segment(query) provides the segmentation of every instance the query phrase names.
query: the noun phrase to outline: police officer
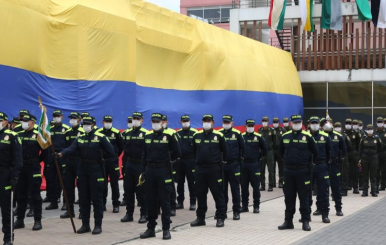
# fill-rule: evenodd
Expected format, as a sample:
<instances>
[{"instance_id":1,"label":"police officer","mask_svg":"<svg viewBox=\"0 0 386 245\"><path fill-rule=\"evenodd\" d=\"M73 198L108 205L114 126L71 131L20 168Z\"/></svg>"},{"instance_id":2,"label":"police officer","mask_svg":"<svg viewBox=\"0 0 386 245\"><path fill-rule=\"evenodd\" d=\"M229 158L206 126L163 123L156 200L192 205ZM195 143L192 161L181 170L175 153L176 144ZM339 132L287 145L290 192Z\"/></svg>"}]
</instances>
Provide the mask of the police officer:
<instances>
[{"instance_id":1,"label":"police officer","mask_svg":"<svg viewBox=\"0 0 386 245\"><path fill-rule=\"evenodd\" d=\"M345 140L342 135L337 132L333 130L332 121L331 117L328 119L322 118L320 123L323 128L324 132L328 134L332 142L331 160L330 169L330 180L333 199L335 202L336 216L343 216L342 207L342 203L341 180L341 165L343 161L347 154L347 150ZM314 215L318 215L320 214L319 210L314 211ZM345 138L349 140L347 136Z\"/></svg>"},{"instance_id":2,"label":"police officer","mask_svg":"<svg viewBox=\"0 0 386 245\"><path fill-rule=\"evenodd\" d=\"M283 224L277 228L280 230L290 229L294 229L293 220L293 216L295 212L296 202L296 196L299 195L301 219L303 224L302 229L309 232L311 228L309 225L310 218L309 207L309 197L311 189L310 178L311 155L316 160L318 157L318 148L315 141L309 132L302 130L302 124L303 120L301 115L291 115L292 130L285 133L279 145L279 151L284 161L285 166L283 192L284 190L286 208L285 213L285 220Z\"/></svg>"},{"instance_id":3,"label":"police officer","mask_svg":"<svg viewBox=\"0 0 386 245\"><path fill-rule=\"evenodd\" d=\"M345 129L344 133L349 137L351 142L351 146L347 148L348 155L349 169L348 176L349 174L349 181L351 185L349 185L353 187L353 193L355 194L359 194L358 183L358 166L357 168L358 154L359 144L362 136L360 132L356 132L353 128L352 126L353 122L351 118L347 118L345 122ZM347 196L347 190L341 190L343 191L343 195L346 194ZM346 184L345 183L342 185L346 187Z\"/></svg>"},{"instance_id":4,"label":"police officer","mask_svg":"<svg viewBox=\"0 0 386 245\"><path fill-rule=\"evenodd\" d=\"M242 201L242 212L249 212L248 203L249 205L249 183L251 184L253 191L253 213L259 213L260 201L260 192L259 188L260 182L260 159L265 156L268 150L264 139L261 135L255 132L255 121L252 119L248 119L245 124L246 130L242 135L245 143L244 160L241 164L241 179Z\"/></svg>"},{"instance_id":5,"label":"police officer","mask_svg":"<svg viewBox=\"0 0 386 245\"><path fill-rule=\"evenodd\" d=\"M151 117L153 131L149 132L145 135L145 141L144 162L143 169L146 181L144 182L148 219L147 230L139 236L143 239L146 238L155 237L155 228L157 224L156 222L158 215L157 200L160 204L162 209L162 218L163 240L172 239L169 231L170 227L170 216L171 211L170 204L170 199L171 193L174 189L173 185L171 163L172 159L178 159L181 154L180 146L176 135L167 130L162 127L162 115L159 113L153 113Z\"/></svg>"},{"instance_id":6,"label":"police officer","mask_svg":"<svg viewBox=\"0 0 386 245\"><path fill-rule=\"evenodd\" d=\"M124 177L125 172L125 166L127 161L127 157L125 153L125 151L123 155L122 154L122 158L121 173L123 177ZM124 138L125 136L122 134L125 132L127 133L129 129L131 129L133 126L132 120L132 116L128 116L127 120L128 119L127 123L128 129L124 131L121 135L122 135L123 145L124 143ZM121 203L120 202L120 206L124 206L125 207L127 206L126 197L126 192L125 187L124 188L123 199ZM125 185L125 178L124 178L123 179L123 185L124 187Z\"/></svg>"},{"instance_id":7,"label":"police officer","mask_svg":"<svg viewBox=\"0 0 386 245\"><path fill-rule=\"evenodd\" d=\"M96 132L100 133L104 135L108 138L114 149L115 155L116 153L116 158L111 158L112 162L106 161L105 166L105 177L110 179L110 186L112 191L112 195L113 213L119 213L119 207L120 203L119 198L120 197L119 186L120 169L119 167L118 158L121 154L123 150L122 138L119 130L113 127L113 118L110 114L103 117L103 128L98 129ZM108 189L106 185L103 198L104 204L104 209L106 212L106 205L108 193ZM104 153L104 158L107 159L107 157Z\"/></svg>"},{"instance_id":8,"label":"police officer","mask_svg":"<svg viewBox=\"0 0 386 245\"><path fill-rule=\"evenodd\" d=\"M14 130L18 124L19 126L20 124L20 119L16 117L14 117L11 122L10 126L10 130L14 131Z\"/></svg>"},{"instance_id":9,"label":"police officer","mask_svg":"<svg viewBox=\"0 0 386 245\"><path fill-rule=\"evenodd\" d=\"M51 210L58 209L58 201L60 200L61 188L59 181L59 177L57 173L54 156L48 154L46 167L45 172L46 170L46 176L45 174L46 180L47 198L50 203L51 204L44 209ZM55 152L60 152L66 147L65 132L71 128L62 122L63 117L63 113L59 110L55 110L53 113L53 117L54 125L50 127L51 139L52 143L54 146ZM58 159L58 164L62 174L65 166L65 162L64 159Z\"/></svg>"},{"instance_id":10,"label":"police officer","mask_svg":"<svg viewBox=\"0 0 386 245\"><path fill-rule=\"evenodd\" d=\"M77 175L78 166L80 163L81 159L78 152L74 152L70 154L67 154L64 158L65 163L64 176L64 185L67 193L69 206L70 206L70 211L74 217L75 187L75 181L77 181ZM84 134L84 130L80 125L81 119L81 115L77 112L71 112L70 117L69 115L71 128L65 132L65 138L66 148L71 146L73 142L75 142L77 138ZM67 211L64 214L60 215L60 218L71 218ZM62 210L66 210L65 204L63 204Z\"/></svg>"},{"instance_id":11,"label":"police officer","mask_svg":"<svg viewBox=\"0 0 386 245\"><path fill-rule=\"evenodd\" d=\"M268 126L269 124L269 118L266 116L262 118L262 126L258 131L262 136L264 138L268 148L267 156L263 158L261 165L261 186L260 190L265 192L265 179L266 167L268 168L269 178L267 179L269 179L268 183L269 183L268 191L273 191L273 187L275 183L274 160L274 154L273 150L276 144L276 131Z\"/></svg>"},{"instance_id":12,"label":"police officer","mask_svg":"<svg viewBox=\"0 0 386 245\"><path fill-rule=\"evenodd\" d=\"M334 125L334 130L339 133L342 133L342 124L339 122L335 122Z\"/></svg>"},{"instance_id":13,"label":"police officer","mask_svg":"<svg viewBox=\"0 0 386 245\"><path fill-rule=\"evenodd\" d=\"M124 186L126 198L126 214L121 220L121 222L129 222L133 221L133 215L135 207L135 194L139 200L141 204L140 213L140 218L138 223L146 223L146 206L144 188L143 186L139 186L137 185L139 177L142 172L142 165L144 161L145 136L148 131L142 127L143 120L143 116L141 112L134 112L132 118L132 128L126 130L122 133L122 137L124 150L124 154L126 161L123 162L122 165L126 165L125 168L126 172L124 172Z\"/></svg>"},{"instance_id":14,"label":"police officer","mask_svg":"<svg viewBox=\"0 0 386 245\"><path fill-rule=\"evenodd\" d=\"M363 122L360 120L358 120L358 129L362 136L365 134L365 130L363 128Z\"/></svg>"},{"instance_id":15,"label":"police officer","mask_svg":"<svg viewBox=\"0 0 386 245\"><path fill-rule=\"evenodd\" d=\"M17 134L17 133L7 129L8 123L8 117L4 112L0 112L0 183L0 204L2 219L2 230L4 234L4 245L11 245L13 238L13 231L11 231L11 224L10 226L12 212L10 203L11 203L12 188L14 188L18 181L20 168L22 165L22 150L21 141Z\"/></svg>"},{"instance_id":16,"label":"police officer","mask_svg":"<svg viewBox=\"0 0 386 245\"><path fill-rule=\"evenodd\" d=\"M29 115L30 111L29 113L29 110L23 109L19 111L19 121L21 121L24 116L25 115ZM21 124L17 124L19 125L16 125L14 129L12 130L17 133L23 131L23 127L22 129ZM37 125L35 125L35 129L37 129Z\"/></svg>"},{"instance_id":17,"label":"police officer","mask_svg":"<svg viewBox=\"0 0 386 245\"><path fill-rule=\"evenodd\" d=\"M377 121L377 130L375 131L375 135L377 135L382 143L382 150L378 152L378 161L377 180L377 190L383 191L385 190L386 182L386 130L384 127L383 118L378 116Z\"/></svg>"},{"instance_id":18,"label":"police officer","mask_svg":"<svg viewBox=\"0 0 386 245\"><path fill-rule=\"evenodd\" d=\"M374 130L373 125L369 124L366 128L366 136L364 136L360 143L359 150L359 166L362 166L363 182L362 187L363 185L363 190L362 197L368 196L368 191L369 175L370 177L371 189L371 193L373 197L377 197L377 187L376 178L378 166L378 154L382 149L382 141L378 135L374 134Z\"/></svg>"},{"instance_id":19,"label":"police officer","mask_svg":"<svg viewBox=\"0 0 386 245\"><path fill-rule=\"evenodd\" d=\"M18 192L17 197L18 198L17 203L18 206L17 219L13 227L16 229L25 227L24 222L25 214L27 205L28 193L30 191L32 201L34 209L34 224L33 229L34 231L42 229L41 219L42 217L42 200L40 192L41 182L42 184L41 167L40 162L44 161L47 155L47 150L42 149L37 140L39 132L33 128L37 119L33 114L23 115L22 124L23 131L19 131L19 136L22 142L23 162L23 166L20 171L20 175L16 190Z\"/></svg>"},{"instance_id":20,"label":"police officer","mask_svg":"<svg viewBox=\"0 0 386 245\"><path fill-rule=\"evenodd\" d=\"M286 131L287 132L291 130L292 130L292 128L289 124L289 120L286 116L284 119L283 117L283 124L284 128Z\"/></svg>"},{"instance_id":21,"label":"police officer","mask_svg":"<svg viewBox=\"0 0 386 245\"><path fill-rule=\"evenodd\" d=\"M363 122L360 120L358 120L358 132L361 134L362 138L366 135L366 131L363 128ZM363 190L362 183L363 183L362 176L362 172L359 172L358 175L359 190Z\"/></svg>"},{"instance_id":22,"label":"police officer","mask_svg":"<svg viewBox=\"0 0 386 245\"><path fill-rule=\"evenodd\" d=\"M312 170L311 181L313 184L316 180L317 190L317 194L316 203L317 209L322 215L322 223L331 223L328 217L329 211L329 188L330 184L329 179L328 164L330 163L331 155L331 147L332 145L331 140L328 134L320 130L320 120L318 116L314 116L310 118L310 126L311 134L316 142L318 149L319 154L317 158L313 158L313 163L314 165ZM310 212L312 205L312 195L310 195Z\"/></svg>"},{"instance_id":23,"label":"police officer","mask_svg":"<svg viewBox=\"0 0 386 245\"><path fill-rule=\"evenodd\" d=\"M97 132L94 127L96 122L94 117L90 116L85 116L83 119L83 128L85 133L77 138L71 145L71 146L58 153L58 158L79 153L81 160L80 164L78 166L78 184L80 201L80 205L82 216L82 227L76 232L79 234L90 232L90 213L91 209L90 204L92 202L94 210L94 214L95 226L92 232L94 235L102 233L103 205L103 195L106 184L107 178L104 174L103 158L110 163L116 161L117 156L112 145L104 134Z\"/></svg>"},{"instance_id":24,"label":"police officer","mask_svg":"<svg viewBox=\"0 0 386 245\"><path fill-rule=\"evenodd\" d=\"M196 133L193 137L193 147L195 154L195 162L196 166L195 179L195 188L198 206L196 211L197 219L190 224L193 227L206 225L205 216L207 209L207 197L208 189L210 189L216 205L216 214L217 220L216 227L224 227L224 220L226 216L226 205L224 199L222 169L223 162L227 155L227 145L223 134L213 129L214 119L210 113L203 116L203 130Z\"/></svg>"},{"instance_id":25,"label":"police officer","mask_svg":"<svg viewBox=\"0 0 386 245\"><path fill-rule=\"evenodd\" d=\"M180 140L181 152L181 158L178 167L178 180L177 191L178 195L177 199L178 203L177 205L177 209L183 209L185 204L183 204L185 197L184 192L185 180L185 176L187 178L190 200L190 205L189 210L195 211L196 207L196 198L194 190L194 176L195 172L194 155L192 143L193 139L193 135L198 131L190 126L190 117L187 115L182 115L180 121L182 128L177 131Z\"/></svg>"},{"instance_id":26,"label":"police officer","mask_svg":"<svg viewBox=\"0 0 386 245\"><path fill-rule=\"evenodd\" d=\"M274 149L274 174L275 172L274 179L274 187L276 187L276 163L277 161L279 176L279 185L278 183L279 188L282 188L283 186L284 169L284 165L283 160L280 156L279 152L278 151L278 144L275 144ZM274 119L273 117L273 127L275 131L276 137L276 142L280 142L282 136L286 131L284 128L279 126L280 121L279 118L275 117Z\"/></svg>"}]
</instances>

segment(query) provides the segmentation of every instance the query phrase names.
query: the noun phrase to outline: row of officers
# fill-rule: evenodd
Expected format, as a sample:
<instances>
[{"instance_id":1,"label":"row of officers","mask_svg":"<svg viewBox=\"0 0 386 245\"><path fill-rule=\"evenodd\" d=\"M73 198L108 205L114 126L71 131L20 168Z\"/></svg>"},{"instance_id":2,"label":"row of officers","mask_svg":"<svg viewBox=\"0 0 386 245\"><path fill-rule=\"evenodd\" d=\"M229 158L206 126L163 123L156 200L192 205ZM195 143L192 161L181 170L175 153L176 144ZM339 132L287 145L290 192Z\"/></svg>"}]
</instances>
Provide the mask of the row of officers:
<instances>
[{"instance_id":1,"label":"row of officers","mask_svg":"<svg viewBox=\"0 0 386 245\"><path fill-rule=\"evenodd\" d=\"M223 128L218 131L213 129L214 119L212 115L203 115L203 130L198 131L190 127L190 118L186 115L181 116L181 129L177 131L167 128L167 117L159 113L151 114L152 132L141 127L143 120L142 113L136 112L128 118L128 129L121 133L112 127L113 119L111 115L103 117L103 128L97 129L95 118L85 113L73 112L69 115L71 127L63 124L63 113L59 110L54 110L51 131L55 154L51 154L40 148L35 117L26 110L20 110L20 125L12 121L12 130L8 129L8 118L5 113L0 113L1 162L0 173L1 205L3 220L4 244L11 244L11 190L16 187L17 218L13 228L23 228L27 205L31 206L34 223L33 230L41 230L42 199L40 194L41 176L40 162L44 160L47 183L47 198L51 203L46 209L57 209L61 191L53 160L57 159L64 177L65 189L69 198L70 211L63 214L61 218L74 217L75 189L76 182L79 192L81 227L76 233L91 232L90 224L91 202L94 208L94 228L91 234L101 234L103 213L106 209L107 185L109 177L112 191L113 212L119 212L120 198L118 181L119 175L118 158L123 151L124 201L126 213L121 222L132 222L136 196L141 206L139 223L147 223L147 229L140 238L154 237L157 217L162 209L163 239L170 239L170 217L176 215L176 209L184 209L184 183L186 178L188 183L191 211L196 209L197 219L191 223L191 227L204 225L207 208L207 194L210 189L216 203L216 227L223 227L227 217L228 185L231 189L233 220L240 220L240 212L248 212L249 198L249 184L253 189L253 213L259 213L260 190L265 190L265 168L269 168L268 191L275 187L275 163L278 162L279 176L279 187L283 188L286 203L285 222L278 229L293 229L292 217L295 211L296 194L300 200L300 209L304 230L311 230L309 225L312 201L311 188L314 183L317 189L317 209L313 215L322 215L322 221L329 224L329 187L331 186L337 216L342 216L342 192L347 189L340 184L344 176L351 176L352 172L345 170L345 162L352 154L352 140L349 131L354 134L359 143L355 151L353 173L358 173L358 166L362 168L363 196L368 196L369 175L371 182L371 195L376 196L379 182L384 190L384 168L378 168L378 159L382 154L382 139L386 135L379 118L376 131L369 124L363 134L348 126L356 122L346 119L346 133L338 132L341 125L335 123L334 128L331 119L320 119L314 116L308 121L309 132L302 130L303 121L300 115L291 116L291 120L283 119L285 128L279 127L279 119L274 117L272 129L266 116L262 120L263 127L255 133L255 121L251 119L245 122L246 130L244 134L233 128L233 118L229 115L222 116ZM356 194L358 187L358 176L349 178ZM173 182L178 182L177 191Z\"/></svg>"}]
</instances>

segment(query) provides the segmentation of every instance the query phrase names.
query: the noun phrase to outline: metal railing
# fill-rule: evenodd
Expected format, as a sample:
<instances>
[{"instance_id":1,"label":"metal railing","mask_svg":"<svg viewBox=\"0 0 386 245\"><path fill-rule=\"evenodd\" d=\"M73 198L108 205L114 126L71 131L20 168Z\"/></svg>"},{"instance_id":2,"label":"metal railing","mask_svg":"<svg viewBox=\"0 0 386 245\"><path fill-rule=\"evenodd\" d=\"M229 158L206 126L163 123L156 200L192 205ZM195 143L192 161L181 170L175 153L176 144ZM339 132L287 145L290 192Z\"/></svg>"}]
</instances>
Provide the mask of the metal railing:
<instances>
[{"instance_id":1,"label":"metal railing","mask_svg":"<svg viewBox=\"0 0 386 245\"><path fill-rule=\"evenodd\" d=\"M271 3L271 0L232 0L232 8L251 8L266 7L270 7ZM299 1L301 0L287 0L286 6L299 5ZM321 4L322 2L322 0L314 0L314 4ZM356 0L339 0L342 2L348 2L352 1L354 2Z\"/></svg>"}]
</instances>

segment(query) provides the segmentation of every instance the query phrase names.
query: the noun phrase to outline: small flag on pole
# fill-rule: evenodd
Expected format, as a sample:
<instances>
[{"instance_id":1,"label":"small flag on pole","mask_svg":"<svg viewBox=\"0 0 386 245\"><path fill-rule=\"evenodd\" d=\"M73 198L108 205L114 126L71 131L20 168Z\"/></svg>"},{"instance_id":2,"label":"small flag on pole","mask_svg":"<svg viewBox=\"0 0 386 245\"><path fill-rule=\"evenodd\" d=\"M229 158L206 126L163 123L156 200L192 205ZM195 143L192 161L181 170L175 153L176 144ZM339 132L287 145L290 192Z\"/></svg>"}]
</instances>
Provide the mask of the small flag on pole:
<instances>
[{"instance_id":1,"label":"small flag on pole","mask_svg":"<svg viewBox=\"0 0 386 245\"><path fill-rule=\"evenodd\" d=\"M37 140L42 149L45 149L49 147L52 143L51 141L50 126L47 116L46 112L46 108L47 107L43 106L41 98L40 99L40 95L38 99L39 101L39 106L41 109L41 113L40 120L38 126L38 135Z\"/></svg>"},{"instance_id":2,"label":"small flag on pole","mask_svg":"<svg viewBox=\"0 0 386 245\"><path fill-rule=\"evenodd\" d=\"M329 119L330 117L328 112L328 108L326 111L326 119Z\"/></svg>"}]
</instances>

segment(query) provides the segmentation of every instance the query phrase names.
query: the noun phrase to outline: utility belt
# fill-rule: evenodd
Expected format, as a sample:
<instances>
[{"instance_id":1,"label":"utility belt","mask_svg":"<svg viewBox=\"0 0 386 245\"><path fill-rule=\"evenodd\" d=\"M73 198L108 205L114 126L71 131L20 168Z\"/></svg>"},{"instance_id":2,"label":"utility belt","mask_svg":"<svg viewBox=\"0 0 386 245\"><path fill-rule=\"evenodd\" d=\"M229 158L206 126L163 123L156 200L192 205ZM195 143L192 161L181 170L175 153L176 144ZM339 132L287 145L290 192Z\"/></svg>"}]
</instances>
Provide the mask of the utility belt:
<instances>
[{"instance_id":1,"label":"utility belt","mask_svg":"<svg viewBox=\"0 0 386 245\"><path fill-rule=\"evenodd\" d=\"M179 158L182 159L193 159L194 157L194 155L183 155Z\"/></svg>"},{"instance_id":2,"label":"utility belt","mask_svg":"<svg viewBox=\"0 0 386 245\"><path fill-rule=\"evenodd\" d=\"M40 162L39 158L30 158L26 159L23 159L23 165L29 166L34 165L40 164Z\"/></svg>"},{"instance_id":3,"label":"utility belt","mask_svg":"<svg viewBox=\"0 0 386 245\"><path fill-rule=\"evenodd\" d=\"M148 162L147 165L147 167L153 168L157 168L168 167L170 166L170 163L166 162L156 163L152 162Z\"/></svg>"},{"instance_id":4,"label":"utility belt","mask_svg":"<svg viewBox=\"0 0 386 245\"><path fill-rule=\"evenodd\" d=\"M255 163L259 162L259 159L244 159L243 163Z\"/></svg>"},{"instance_id":5,"label":"utility belt","mask_svg":"<svg viewBox=\"0 0 386 245\"><path fill-rule=\"evenodd\" d=\"M285 168L291 170L296 170L308 168L308 164L298 164L296 165L285 165Z\"/></svg>"},{"instance_id":6,"label":"utility belt","mask_svg":"<svg viewBox=\"0 0 386 245\"><path fill-rule=\"evenodd\" d=\"M210 163L206 164L197 164L198 167L204 168L208 168L218 166L220 166L220 163Z\"/></svg>"},{"instance_id":7,"label":"utility belt","mask_svg":"<svg viewBox=\"0 0 386 245\"><path fill-rule=\"evenodd\" d=\"M139 164L140 164L144 161L141 159L137 159L128 157L128 158L127 162L128 160L130 163Z\"/></svg>"},{"instance_id":8,"label":"utility belt","mask_svg":"<svg viewBox=\"0 0 386 245\"><path fill-rule=\"evenodd\" d=\"M230 160L223 164L228 165L236 163L239 163L239 160L237 159L234 159Z\"/></svg>"},{"instance_id":9,"label":"utility belt","mask_svg":"<svg viewBox=\"0 0 386 245\"><path fill-rule=\"evenodd\" d=\"M96 164L100 164L103 162L100 160L94 160L82 159L81 162L81 164L91 165Z\"/></svg>"}]
</instances>

